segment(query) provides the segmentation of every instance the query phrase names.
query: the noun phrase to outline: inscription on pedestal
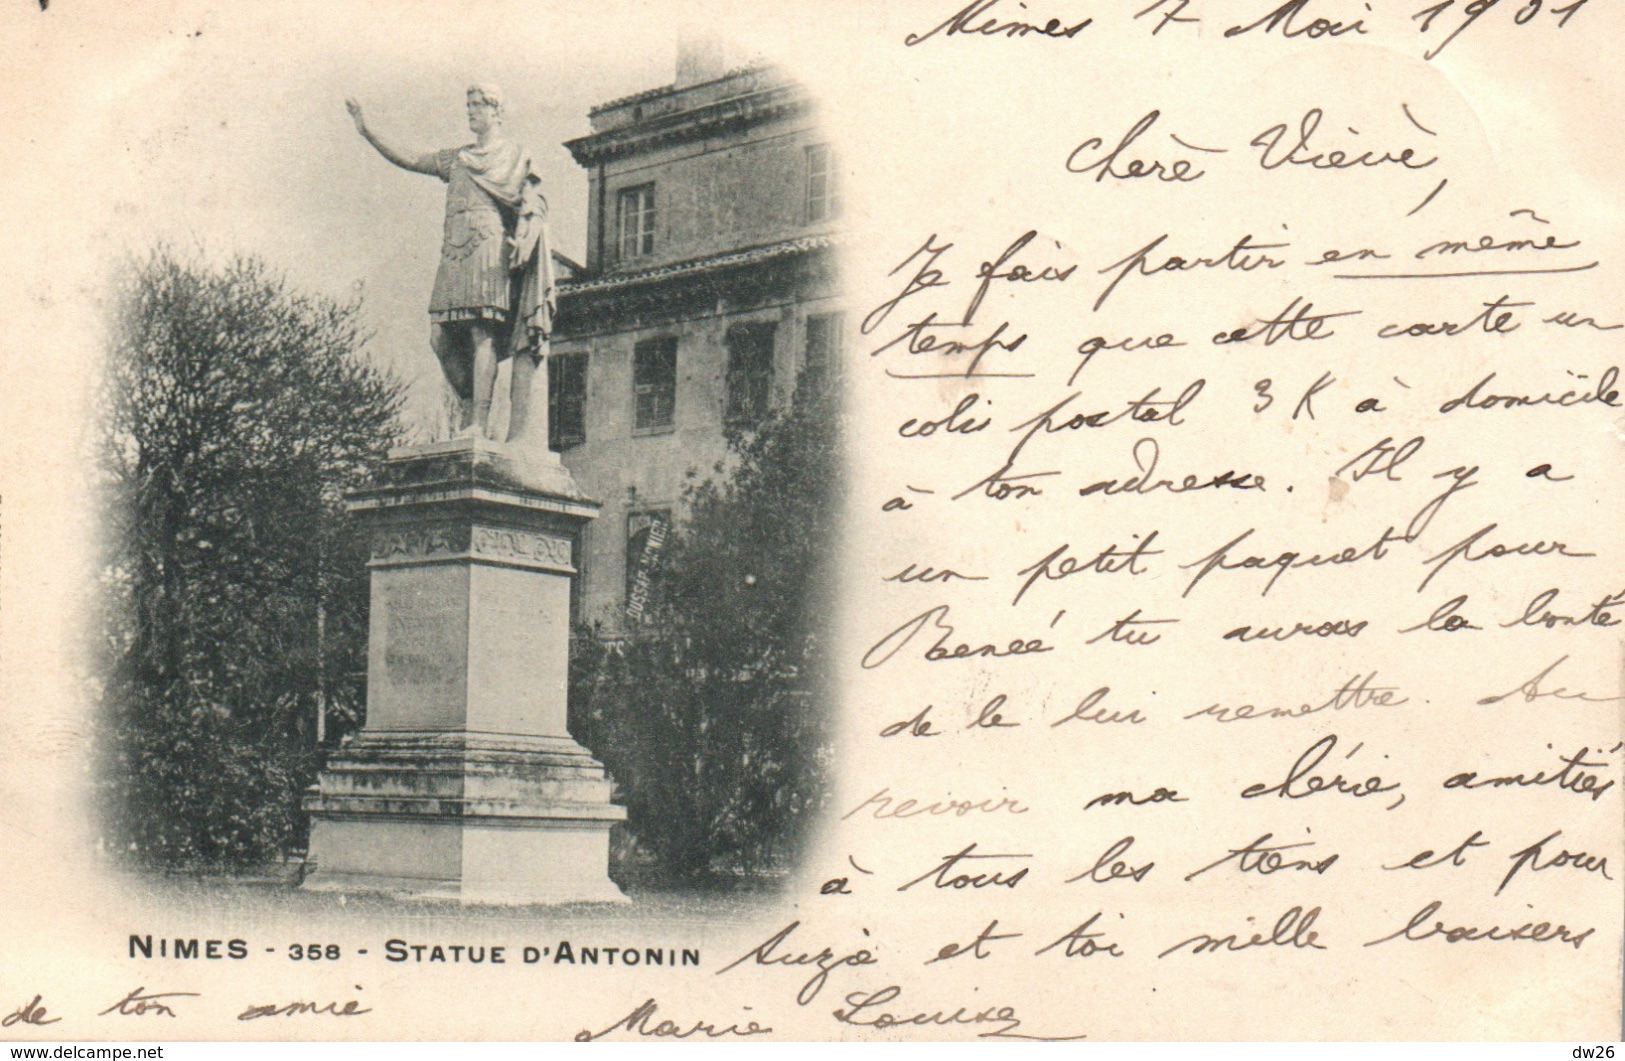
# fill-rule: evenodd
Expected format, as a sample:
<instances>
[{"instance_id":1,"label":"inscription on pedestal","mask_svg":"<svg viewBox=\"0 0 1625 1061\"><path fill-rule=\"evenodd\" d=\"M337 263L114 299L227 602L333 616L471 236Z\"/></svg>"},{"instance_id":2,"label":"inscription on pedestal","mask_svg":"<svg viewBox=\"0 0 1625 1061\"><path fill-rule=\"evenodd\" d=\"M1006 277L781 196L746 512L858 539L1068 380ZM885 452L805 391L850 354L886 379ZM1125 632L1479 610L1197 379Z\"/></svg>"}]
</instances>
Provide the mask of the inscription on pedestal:
<instances>
[{"instance_id":1,"label":"inscription on pedestal","mask_svg":"<svg viewBox=\"0 0 1625 1061\"><path fill-rule=\"evenodd\" d=\"M463 653L455 642L463 612L457 606L429 599L414 591L385 594L384 653L385 680L391 685L443 690L457 686L462 673Z\"/></svg>"}]
</instances>

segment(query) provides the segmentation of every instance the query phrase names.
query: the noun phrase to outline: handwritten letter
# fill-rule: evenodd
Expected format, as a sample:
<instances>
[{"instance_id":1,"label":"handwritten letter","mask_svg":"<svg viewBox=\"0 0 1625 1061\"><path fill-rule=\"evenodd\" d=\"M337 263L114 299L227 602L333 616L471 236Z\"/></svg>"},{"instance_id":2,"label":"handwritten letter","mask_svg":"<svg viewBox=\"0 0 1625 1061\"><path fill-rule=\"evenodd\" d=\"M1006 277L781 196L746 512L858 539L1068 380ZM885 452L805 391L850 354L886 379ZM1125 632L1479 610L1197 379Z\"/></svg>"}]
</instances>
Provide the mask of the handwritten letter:
<instances>
[{"instance_id":1,"label":"handwritten letter","mask_svg":"<svg viewBox=\"0 0 1625 1061\"><path fill-rule=\"evenodd\" d=\"M1617 183L1606 171L1618 125L1576 85L1522 77L1589 61L1605 11L1295 4L1183 4L998 6L910 13L897 82L907 98L883 130L908 146L909 168L876 182L851 380L861 459L850 507L854 541L846 635L848 760L827 875L848 878L855 896L825 902L872 929L885 908L885 972L838 972L846 1031L888 1016L1012 1004L1020 1027L977 1026L969 1035L1511 1037L1617 1025L1621 816L1619 442L1622 411Z\"/></svg>"}]
</instances>

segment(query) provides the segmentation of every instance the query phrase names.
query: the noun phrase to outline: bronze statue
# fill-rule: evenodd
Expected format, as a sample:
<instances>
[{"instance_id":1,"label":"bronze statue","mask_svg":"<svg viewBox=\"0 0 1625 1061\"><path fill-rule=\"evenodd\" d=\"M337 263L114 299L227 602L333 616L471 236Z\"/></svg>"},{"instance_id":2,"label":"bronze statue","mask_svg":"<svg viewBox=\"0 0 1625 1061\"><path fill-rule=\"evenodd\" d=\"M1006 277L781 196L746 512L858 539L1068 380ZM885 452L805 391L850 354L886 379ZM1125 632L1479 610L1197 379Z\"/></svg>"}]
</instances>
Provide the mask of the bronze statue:
<instances>
[{"instance_id":1,"label":"bronze statue","mask_svg":"<svg viewBox=\"0 0 1625 1061\"><path fill-rule=\"evenodd\" d=\"M493 85L476 85L467 91L468 120L474 144L412 156L385 143L367 126L360 106L353 98L345 101L359 133L388 161L410 171L438 177L448 185L443 245L430 303L431 345L460 404L460 437L491 437L490 415L499 362L512 358L508 443L520 443L534 430L546 445L547 422L545 361L554 308L552 265L546 230L547 206L530 154L502 136L503 96ZM532 409L532 390L543 387L541 405Z\"/></svg>"}]
</instances>

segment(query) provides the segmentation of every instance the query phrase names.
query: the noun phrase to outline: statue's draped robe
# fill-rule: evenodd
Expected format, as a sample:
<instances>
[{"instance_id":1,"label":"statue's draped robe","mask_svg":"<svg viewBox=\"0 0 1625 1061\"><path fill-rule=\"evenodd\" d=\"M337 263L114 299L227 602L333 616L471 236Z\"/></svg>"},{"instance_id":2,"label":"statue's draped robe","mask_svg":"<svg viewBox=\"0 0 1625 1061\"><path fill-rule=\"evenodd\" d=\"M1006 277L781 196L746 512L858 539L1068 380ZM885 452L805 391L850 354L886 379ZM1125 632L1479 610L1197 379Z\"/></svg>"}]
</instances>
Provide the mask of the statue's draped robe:
<instances>
[{"instance_id":1,"label":"statue's draped robe","mask_svg":"<svg viewBox=\"0 0 1625 1061\"><path fill-rule=\"evenodd\" d=\"M538 360L546 355L555 305L553 266L547 231L547 204L529 154L508 140L444 150L425 156L420 167L441 177L448 185L444 241L430 306L431 321L440 325L480 319L501 326L508 334L501 356L527 353Z\"/></svg>"}]
</instances>

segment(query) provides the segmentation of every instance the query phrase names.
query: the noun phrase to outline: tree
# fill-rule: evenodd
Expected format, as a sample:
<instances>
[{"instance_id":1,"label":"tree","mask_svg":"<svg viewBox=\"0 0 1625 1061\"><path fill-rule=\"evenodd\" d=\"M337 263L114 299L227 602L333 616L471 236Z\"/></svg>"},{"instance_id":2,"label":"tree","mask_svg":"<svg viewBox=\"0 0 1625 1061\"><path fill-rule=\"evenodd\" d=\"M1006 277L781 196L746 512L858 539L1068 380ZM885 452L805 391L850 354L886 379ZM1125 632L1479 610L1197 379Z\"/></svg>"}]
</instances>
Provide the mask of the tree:
<instances>
[{"instance_id":1,"label":"tree","mask_svg":"<svg viewBox=\"0 0 1625 1061\"><path fill-rule=\"evenodd\" d=\"M283 853L304 827L298 799L320 764L317 731L332 718L331 737L358 724L363 710L367 591L364 547L345 517L342 498L399 436L400 387L364 359L359 301L345 304L296 291L258 259L240 257L218 268L161 249L127 264L119 285L104 377L98 392L99 455L105 489L102 647L106 653L100 733L106 840L141 862L166 865L243 864Z\"/></svg>"},{"instance_id":2,"label":"tree","mask_svg":"<svg viewBox=\"0 0 1625 1061\"><path fill-rule=\"evenodd\" d=\"M617 646L586 632L576 640L571 693L572 731L606 761L629 811L628 830L669 876L690 882L731 872L756 872L784 867L795 857L824 798L829 752L824 674L839 466L837 411L828 387L809 379L798 390L795 402L752 431L729 434L732 472L685 491L685 519L674 529L650 594L648 625Z\"/></svg>"}]
</instances>

